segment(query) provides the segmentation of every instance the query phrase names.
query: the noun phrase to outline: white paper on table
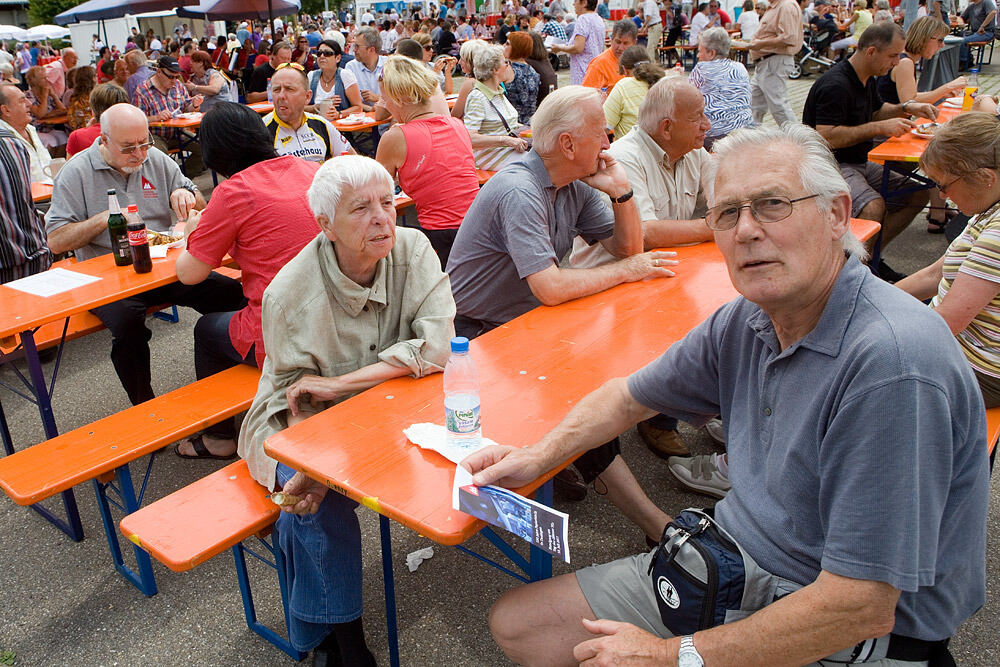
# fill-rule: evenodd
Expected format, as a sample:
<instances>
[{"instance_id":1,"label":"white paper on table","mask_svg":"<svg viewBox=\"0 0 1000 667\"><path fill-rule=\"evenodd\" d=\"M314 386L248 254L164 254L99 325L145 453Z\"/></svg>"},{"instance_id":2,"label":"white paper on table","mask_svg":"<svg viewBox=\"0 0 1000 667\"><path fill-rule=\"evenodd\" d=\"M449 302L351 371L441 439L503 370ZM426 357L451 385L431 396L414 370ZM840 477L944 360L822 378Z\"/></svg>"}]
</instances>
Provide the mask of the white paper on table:
<instances>
[{"instance_id":1,"label":"white paper on table","mask_svg":"<svg viewBox=\"0 0 1000 667\"><path fill-rule=\"evenodd\" d=\"M100 280L100 278L61 268L55 268L7 283L6 286L23 292L42 297L48 297L80 287Z\"/></svg>"},{"instance_id":2,"label":"white paper on table","mask_svg":"<svg viewBox=\"0 0 1000 667\"><path fill-rule=\"evenodd\" d=\"M168 245L152 245L149 247L150 257L153 259L166 258L169 247Z\"/></svg>"},{"instance_id":3,"label":"white paper on table","mask_svg":"<svg viewBox=\"0 0 1000 667\"><path fill-rule=\"evenodd\" d=\"M458 463L471 454L484 447L497 444L496 442L483 437L479 446L473 447L465 447L448 442L447 431L444 426L431 423L418 423L406 428L403 432L410 441L424 449L432 449L454 463Z\"/></svg>"}]
</instances>

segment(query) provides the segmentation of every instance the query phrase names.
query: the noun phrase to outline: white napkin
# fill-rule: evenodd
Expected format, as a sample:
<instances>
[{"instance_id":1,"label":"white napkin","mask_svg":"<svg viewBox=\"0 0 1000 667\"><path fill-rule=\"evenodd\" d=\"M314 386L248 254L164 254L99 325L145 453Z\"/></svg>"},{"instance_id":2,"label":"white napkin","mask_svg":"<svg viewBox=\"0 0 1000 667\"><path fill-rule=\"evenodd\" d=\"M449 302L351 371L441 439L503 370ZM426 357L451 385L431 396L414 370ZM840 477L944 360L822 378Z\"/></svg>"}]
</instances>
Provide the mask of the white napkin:
<instances>
[{"instance_id":1,"label":"white napkin","mask_svg":"<svg viewBox=\"0 0 1000 667\"><path fill-rule=\"evenodd\" d=\"M167 257L168 245L151 245L149 248L150 253L150 257L154 259L163 258Z\"/></svg>"},{"instance_id":2,"label":"white napkin","mask_svg":"<svg viewBox=\"0 0 1000 667\"><path fill-rule=\"evenodd\" d=\"M434 554L432 545L427 547L410 553L406 556L406 563L408 568L411 573L416 571L421 563L425 560L430 559Z\"/></svg>"},{"instance_id":3,"label":"white napkin","mask_svg":"<svg viewBox=\"0 0 1000 667\"><path fill-rule=\"evenodd\" d=\"M480 447L464 447L448 443L447 431L444 426L431 423L417 423L403 430L404 435L412 442L422 448L436 451L452 462L457 464L469 455L484 447L498 444L488 438L482 437Z\"/></svg>"}]
</instances>

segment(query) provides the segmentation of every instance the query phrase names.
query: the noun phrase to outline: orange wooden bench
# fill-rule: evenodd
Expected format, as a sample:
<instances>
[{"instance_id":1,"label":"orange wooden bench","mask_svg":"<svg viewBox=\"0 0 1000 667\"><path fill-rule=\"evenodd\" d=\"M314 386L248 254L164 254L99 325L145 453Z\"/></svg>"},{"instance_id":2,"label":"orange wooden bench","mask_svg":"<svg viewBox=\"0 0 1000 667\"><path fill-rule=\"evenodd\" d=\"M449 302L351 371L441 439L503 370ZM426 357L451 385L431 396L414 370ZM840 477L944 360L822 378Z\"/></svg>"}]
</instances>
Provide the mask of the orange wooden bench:
<instances>
[{"instance_id":1,"label":"orange wooden bench","mask_svg":"<svg viewBox=\"0 0 1000 667\"><path fill-rule=\"evenodd\" d=\"M228 549L232 550L247 624L250 629L298 661L306 655L297 650L281 635L257 620L246 563L246 552L250 553L277 570L287 633L288 609L288 592L284 572L283 555L273 536L267 539L280 513L279 508L267 498L268 491L250 476L246 462L239 460L124 517L120 524L122 534L174 572L186 572ZM243 545L243 540L256 538L270 555L270 560L261 557Z\"/></svg>"},{"instance_id":2,"label":"orange wooden bench","mask_svg":"<svg viewBox=\"0 0 1000 667\"><path fill-rule=\"evenodd\" d=\"M136 493L129 469L129 463L159 450L177 440L246 410L254 397L259 379L259 370L243 364L232 368L53 438L0 459L0 488L18 504L24 506L32 505L87 481L93 481L106 534L116 569L146 595L156 594L156 586L148 556L139 549L135 550L138 573L124 564L116 528L111 515L110 503L127 514L139 509L154 457L150 458L140 490ZM108 498L109 488L117 498Z\"/></svg>"},{"instance_id":3,"label":"orange wooden bench","mask_svg":"<svg viewBox=\"0 0 1000 667\"><path fill-rule=\"evenodd\" d=\"M986 409L987 425L987 451L991 461L996 451L997 443L1000 438L1000 407Z\"/></svg>"}]
</instances>

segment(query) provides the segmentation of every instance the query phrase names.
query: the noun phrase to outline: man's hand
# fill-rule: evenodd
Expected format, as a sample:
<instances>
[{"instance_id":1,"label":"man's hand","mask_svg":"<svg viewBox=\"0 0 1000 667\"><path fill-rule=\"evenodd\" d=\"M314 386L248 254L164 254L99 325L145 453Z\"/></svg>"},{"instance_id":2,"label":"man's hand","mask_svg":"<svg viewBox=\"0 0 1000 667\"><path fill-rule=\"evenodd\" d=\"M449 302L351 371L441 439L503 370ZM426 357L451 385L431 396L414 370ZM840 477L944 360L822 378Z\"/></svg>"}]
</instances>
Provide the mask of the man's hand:
<instances>
[{"instance_id":1,"label":"man's hand","mask_svg":"<svg viewBox=\"0 0 1000 667\"><path fill-rule=\"evenodd\" d=\"M197 202L194 194L185 188L178 188L171 193L170 198L170 205L176 216L178 222L186 222L191 211Z\"/></svg>"},{"instance_id":2,"label":"man's hand","mask_svg":"<svg viewBox=\"0 0 1000 667\"><path fill-rule=\"evenodd\" d=\"M380 96L368 90L360 90L363 101L372 104L378 101L379 97Z\"/></svg>"},{"instance_id":3,"label":"man's hand","mask_svg":"<svg viewBox=\"0 0 1000 667\"><path fill-rule=\"evenodd\" d=\"M939 109L933 105L928 103L912 103L907 106L906 112L916 117L925 118L932 120L936 120L939 114Z\"/></svg>"},{"instance_id":4,"label":"man's hand","mask_svg":"<svg viewBox=\"0 0 1000 667\"><path fill-rule=\"evenodd\" d=\"M917 124L906 118L891 118L879 122L879 134L892 137L898 137L910 131Z\"/></svg>"},{"instance_id":5,"label":"man's hand","mask_svg":"<svg viewBox=\"0 0 1000 667\"><path fill-rule=\"evenodd\" d=\"M599 156L597 170L591 175L578 180L606 194L612 198L618 198L625 194L631 189L629 184L627 175L623 167L606 151L602 151Z\"/></svg>"},{"instance_id":6,"label":"man's hand","mask_svg":"<svg viewBox=\"0 0 1000 667\"><path fill-rule=\"evenodd\" d=\"M669 640L663 640L630 624L607 620L594 620L582 619L584 627L590 633L602 636L582 642L575 647L573 652L575 660L582 666L626 667L631 666L657 666L671 663Z\"/></svg>"},{"instance_id":7,"label":"man's hand","mask_svg":"<svg viewBox=\"0 0 1000 667\"><path fill-rule=\"evenodd\" d=\"M670 258L675 257L676 253L672 251L648 251L620 260L629 270L628 282L634 282L648 278L665 277L672 277L676 273L665 267L677 265L678 261Z\"/></svg>"},{"instance_id":8,"label":"man's hand","mask_svg":"<svg viewBox=\"0 0 1000 667\"><path fill-rule=\"evenodd\" d=\"M539 454L528 448L495 445L483 448L462 460L460 464L473 474L474 482L479 486L494 484L509 488L517 488L536 479L549 469Z\"/></svg>"},{"instance_id":9,"label":"man's hand","mask_svg":"<svg viewBox=\"0 0 1000 667\"><path fill-rule=\"evenodd\" d=\"M308 396L310 404L313 408L320 409L323 402L335 400L346 393L339 385L337 377L329 378L308 374L303 376L289 387L286 391L286 398L292 415L297 416L299 411L299 399Z\"/></svg>"},{"instance_id":10,"label":"man's hand","mask_svg":"<svg viewBox=\"0 0 1000 667\"><path fill-rule=\"evenodd\" d=\"M296 472L281 489L284 493L298 496L303 499L294 505L281 505L281 511L289 513L302 515L307 514L314 514L318 511L319 505L328 491L328 487L300 472Z\"/></svg>"},{"instance_id":11,"label":"man's hand","mask_svg":"<svg viewBox=\"0 0 1000 667\"><path fill-rule=\"evenodd\" d=\"M171 120L173 114L168 110L163 110L151 117L154 122L162 122Z\"/></svg>"}]
</instances>

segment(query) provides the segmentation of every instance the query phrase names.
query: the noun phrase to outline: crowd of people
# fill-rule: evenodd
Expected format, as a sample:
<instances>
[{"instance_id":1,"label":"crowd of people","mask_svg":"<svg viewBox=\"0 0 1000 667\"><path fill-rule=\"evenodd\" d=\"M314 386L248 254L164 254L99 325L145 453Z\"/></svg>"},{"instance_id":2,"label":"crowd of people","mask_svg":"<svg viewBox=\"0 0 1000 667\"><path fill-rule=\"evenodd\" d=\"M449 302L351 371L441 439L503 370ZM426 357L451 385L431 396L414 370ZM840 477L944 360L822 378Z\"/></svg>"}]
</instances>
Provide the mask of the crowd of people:
<instances>
[{"instance_id":1,"label":"crowd of people","mask_svg":"<svg viewBox=\"0 0 1000 667\"><path fill-rule=\"evenodd\" d=\"M146 309L165 302L195 308L194 365L199 380L241 363L262 370L257 394L241 425L231 418L175 445L180 458L246 459L258 483L302 498L283 509L276 533L288 567L291 643L321 664L371 665L361 611L361 536L353 501L264 454L266 438L354 394L393 378L441 372L454 334L475 339L539 306L552 306L638 280L676 280L674 246L716 242L739 295L643 370L610 382L580 402L552 432L528 448L489 447L463 462L478 482L518 487L573 457L575 471L559 476L568 489L595 485L650 543L643 554L508 591L492 609L489 626L503 651L519 664L616 663L628 655L689 665L830 660L885 665L945 664L948 639L985 599L985 524L989 479L983 406L1000 406L1000 120L988 95L931 139L919 167L938 187L884 200L881 168L866 161L875 139L910 132L914 116L937 119L936 102L966 86L962 77L932 90L918 90L914 64L935 54L948 28L937 15L922 16L905 32L893 20L866 20L863 0L855 3L853 52L814 82L800 120L792 112L783 78L811 20L795 0L748 1L737 24L712 0L692 16L647 0L631 16L612 22L603 1L507 3L495 32L449 0L425 16L303 17L297 24L237 25L232 34L198 42L184 24L168 39L134 31L123 53L95 42L96 66L82 65L69 47L52 64L25 68L22 85L0 84L0 278L5 282L45 270L62 253L86 260L109 252L107 191L136 205L148 228L163 233L184 222L185 247L176 260L177 282L93 310L112 334L111 362L131 403L153 399ZM972 220L939 261L909 277L873 262L848 225L851 217L879 221L883 249L931 202L927 231L940 230L946 197ZM617 437L630 427L684 487L721 498L713 514L668 513L649 499L623 457ZM707 610L683 585L675 556L689 538L711 552L728 549L723 583L755 591ZM660 66L660 40L677 40L688 22L699 60L689 76ZM716 427L726 454L691 456L677 421ZM379 122L369 143L338 131L335 120L367 111ZM397 227L396 185L416 204L416 228ZM755 72L729 58L733 25L743 30ZM31 182L53 181L52 202L42 218L29 199ZM194 110L204 112L197 135L157 124ZM191 178L207 167L224 178L207 201ZM228 254L240 264L241 283L214 272ZM63 144L70 159L53 175L49 150ZM560 54L568 54L570 86L556 85ZM71 134L40 121L65 114ZM241 101L274 104L263 117ZM477 169L496 172L481 188ZM760 126L769 112L780 129Z\"/></svg>"}]
</instances>

